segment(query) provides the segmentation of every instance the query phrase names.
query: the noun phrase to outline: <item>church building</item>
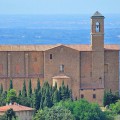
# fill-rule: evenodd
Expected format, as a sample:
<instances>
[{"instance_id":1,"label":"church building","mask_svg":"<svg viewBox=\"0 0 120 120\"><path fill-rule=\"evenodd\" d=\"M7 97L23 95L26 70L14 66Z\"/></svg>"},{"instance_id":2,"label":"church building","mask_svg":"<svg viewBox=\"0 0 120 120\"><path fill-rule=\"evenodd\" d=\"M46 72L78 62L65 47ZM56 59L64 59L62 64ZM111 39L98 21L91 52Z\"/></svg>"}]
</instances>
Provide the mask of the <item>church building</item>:
<instances>
[{"instance_id":1,"label":"church building","mask_svg":"<svg viewBox=\"0 0 120 120\"><path fill-rule=\"evenodd\" d=\"M114 92L119 92L119 52L120 48L119 45L104 45L104 16L97 11L91 18L91 44L88 45L78 44L62 45L64 44L48 45L0 45L0 83L2 83L5 90L9 89L9 84L11 79L13 80L13 84L14 88L18 91L22 89L23 82L25 79L28 86L28 82L31 78L32 83L32 87L35 88L39 77L41 85L46 81L47 81L54 86L56 81L58 88L62 83L62 81L72 89L73 98L84 98L91 102L97 102L101 105L103 101L104 90L110 90Z\"/></svg>"}]
</instances>

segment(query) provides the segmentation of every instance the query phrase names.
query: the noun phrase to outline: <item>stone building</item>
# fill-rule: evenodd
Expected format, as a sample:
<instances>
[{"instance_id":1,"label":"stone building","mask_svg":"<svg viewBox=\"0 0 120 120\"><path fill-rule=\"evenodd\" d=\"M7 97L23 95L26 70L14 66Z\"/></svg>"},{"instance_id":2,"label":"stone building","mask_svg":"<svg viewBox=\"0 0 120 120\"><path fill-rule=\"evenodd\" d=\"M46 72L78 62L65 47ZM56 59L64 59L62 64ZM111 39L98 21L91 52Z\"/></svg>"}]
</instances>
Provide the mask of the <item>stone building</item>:
<instances>
[{"instance_id":1,"label":"stone building","mask_svg":"<svg viewBox=\"0 0 120 120\"><path fill-rule=\"evenodd\" d=\"M16 118L18 118L20 120L32 120L35 110L32 108L20 105L16 103L12 104L11 104L4 106L0 107L0 115L4 115L7 110L12 109L13 109L14 113L15 111Z\"/></svg>"},{"instance_id":2,"label":"stone building","mask_svg":"<svg viewBox=\"0 0 120 120\"><path fill-rule=\"evenodd\" d=\"M42 85L44 81L47 81L54 86L56 81L59 87L61 85L62 81L71 88L73 93L73 97L81 98L85 98L90 101L97 102L102 105L104 90L111 90L115 92L119 91L119 52L120 48L119 45L104 45L104 16L97 12L91 17L91 45L64 45L60 44L52 45L0 45L0 82L4 84L4 89L8 89L9 85L9 79L13 79L14 88L18 90L22 89L23 80L25 79L27 83L29 79L31 79L33 88L36 87L36 82L39 77Z\"/></svg>"}]
</instances>

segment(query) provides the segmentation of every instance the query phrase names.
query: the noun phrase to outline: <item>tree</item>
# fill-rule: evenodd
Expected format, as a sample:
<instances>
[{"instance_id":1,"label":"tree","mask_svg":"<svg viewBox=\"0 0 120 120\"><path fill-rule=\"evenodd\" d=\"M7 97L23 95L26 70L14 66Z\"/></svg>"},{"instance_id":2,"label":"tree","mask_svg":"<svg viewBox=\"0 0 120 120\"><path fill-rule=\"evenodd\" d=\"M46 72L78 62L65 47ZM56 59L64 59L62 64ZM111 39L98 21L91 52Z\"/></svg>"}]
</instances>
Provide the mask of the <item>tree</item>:
<instances>
[{"instance_id":1,"label":"tree","mask_svg":"<svg viewBox=\"0 0 120 120\"><path fill-rule=\"evenodd\" d=\"M28 91L28 97L31 98L32 94L32 88L31 79L29 80Z\"/></svg>"},{"instance_id":2,"label":"tree","mask_svg":"<svg viewBox=\"0 0 120 120\"><path fill-rule=\"evenodd\" d=\"M52 101L50 94L49 88L46 89L45 98L43 104L44 107L52 107L53 104Z\"/></svg>"},{"instance_id":3,"label":"tree","mask_svg":"<svg viewBox=\"0 0 120 120\"><path fill-rule=\"evenodd\" d=\"M54 104L60 101L60 96L58 90L56 89L53 94L53 102Z\"/></svg>"},{"instance_id":4,"label":"tree","mask_svg":"<svg viewBox=\"0 0 120 120\"><path fill-rule=\"evenodd\" d=\"M7 119L6 115L2 115L1 117L0 115L0 120L7 120Z\"/></svg>"},{"instance_id":5,"label":"tree","mask_svg":"<svg viewBox=\"0 0 120 120\"><path fill-rule=\"evenodd\" d=\"M14 111L13 112L13 108L12 110L11 108L7 110L5 114L6 114L7 118L7 120L12 120L13 116L16 120L16 115Z\"/></svg>"},{"instance_id":6,"label":"tree","mask_svg":"<svg viewBox=\"0 0 120 120\"><path fill-rule=\"evenodd\" d=\"M11 79L10 82L9 90L12 89L13 89L13 83Z\"/></svg>"},{"instance_id":7,"label":"tree","mask_svg":"<svg viewBox=\"0 0 120 120\"><path fill-rule=\"evenodd\" d=\"M40 81L38 77L37 84L37 91L40 91L41 87L40 86Z\"/></svg>"},{"instance_id":8,"label":"tree","mask_svg":"<svg viewBox=\"0 0 120 120\"><path fill-rule=\"evenodd\" d=\"M3 92L3 86L1 82L0 90L0 94L4 93Z\"/></svg>"},{"instance_id":9,"label":"tree","mask_svg":"<svg viewBox=\"0 0 120 120\"><path fill-rule=\"evenodd\" d=\"M74 120L74 118L72 114L71 115L71 111L61 106L55 106L51 108L45 108L44 110L40 110L38 111L33 119L34 120Z\"/></svg>"},{"instance_id":10,"label":"tree","mask_svg":"<svg viewBox=\"0 0 120 120\"><path fill-rule=\"evenodd\" d=\"M103 104L104 106L109 105L116 102L119 98L119 96L115 94L114 95L111 91L107 92L105 90L103 100Z\"/></svg>"},{"instance_id":11,"label":"tree","mask_svg":"<svg viewBox=\"0 0 120 120\"><path fill-rule=\"evenodd\" d=\"M16 102L17 98L16 94L16 90L12 89L10 89L7 94L7 102L10 103L11 102L12 103Z\"/></svg>"},{"instance_id":12,"label":"tree","mask_svg":"<svg viewBox=\"0 0 120 120\"><path fill-rule=\"evenodd\" d=\"M18 97L21 97L22 95L21 90L19 90Z\"/></svg>"},{"instance_id":13,"label":"tree","mask_svg":"<svg viewBox=\"0 0 120 120\"><path fill-rule=\"evenodd\" d=\"M119 99L116 103L112 104L111 103L109 109L110 107L110 111L111 109L113 113L116 114L120 114L120 101Z\"/></svg>"},{"instance_id":14,"label":"tree","mask_svg":"<svg viewBox=\"0 0 120 120\"><path fill-rule=\"evenodd\" d=\"M39 93L36 89L34 92L33 103L34 108L37 110L40 108L41 96L40 90Z\"/></svg>"},{"instance_id":15,"label":"tree","mask_svg":"<svg viewBox=\"0 0 120 120\"><path fill-rule=\"evenodd\" d=\"M26 84L24 79L23 86L22 93L22 97L27 97Z\"/></svg>"},{"instance_id":16,"label":"tree","mask_svg":"<svg viewBox=\"0 0 120 120\"><path fill-rule=\"evenodd\" d=\"M66 101L60 101L62 102L58 103L58 106L63 106L70 110L73 115L75 118L75 120L106 120L106 116L105 116L104 112L102 112L98 105L94 103L95 104L91 103L90 103L83 99L75 101L68 100Z\"/></svg>"},{"instance_id":17,"label":"tree","mask_svg":"<svg viewBox=\"0 0 120 120\"><path fill-rule=\"evenodd\" d=\"M0 93L0 106L2 106L6 104L7 92L8 91L4 91L1 95Z\"/></svg>"}]
</instances>

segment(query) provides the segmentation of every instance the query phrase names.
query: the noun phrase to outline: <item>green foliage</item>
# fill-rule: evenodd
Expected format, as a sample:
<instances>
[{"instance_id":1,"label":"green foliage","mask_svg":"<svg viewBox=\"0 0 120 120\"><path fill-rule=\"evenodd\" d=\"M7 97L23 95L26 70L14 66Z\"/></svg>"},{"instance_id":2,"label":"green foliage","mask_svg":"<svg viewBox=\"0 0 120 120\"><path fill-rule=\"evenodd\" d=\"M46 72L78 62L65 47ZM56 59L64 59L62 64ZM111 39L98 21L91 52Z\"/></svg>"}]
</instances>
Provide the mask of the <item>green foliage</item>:
<instances>
[{"instance_id":1,"label":"green foliage","mask_svg":"<svg viewBox=\"0 0 120 120\"><path fill-rule=\"evenodd\" d=\"M114 120L115 115L112 111L108 110L104 112L106 117L106 120Z\"/></svg>"},{"instance_id":2,"label":"green foliage","mask_svg":"<svg viewBox=\"0 0 120 120\"><path fill-rule=\"evenodd\" d=\"M7 110L5 114L7 118L7 120L12 120L12 118L15 118L16 120L16 115L14 111L13 112L13 108L12 110L11 108Z\"/></svg>"},{"instance_id":3,"label":"green foliage","mask_svg":"<svg viewBox=\"0 0 120 120\"><path fill-rule=\"evenodd\" d=\"M0 106L2 106L6 104L7 92L8 91L4 91L1 95L0 93Z\"/></svg>"},{"instance_id":4,"label":"green foliage","mask_svg":"<svg viewBox=\"0 0 120 120\"><path fill-rule=\"evenodd\" d=\"M16 102L17 98L16 94L16 90L12 89L10 89L7 94L7 102L9 103L12 102L10 103Z\"/></svg>"},{"instance_id":5,"label":"green foliage","mask_svg":"<svg viewBox=\"0 0 120 120\"><path fill-rule=\"evenodd\" d=\"M71 95L72 97L71 93L73 93L69 90L68 86L65 86L64 83L64 81L60 89L57 89L57 82L54 87L47 82L45 82L41 88L40 84L40 80L38 78L36 88L32 93L32 87L31 80L29 80L28 87L28 97L27 95L26 84L24 79L22 90L19 90L18 96L16 96L16 93L14 89L11 89L13 87L11 87L10 88L10 91L9 89L8 94L7 92L3 92L3 89L2 92L1 90L2 94L0 94L0 106L5 105L7 100L8 103L9 102L16 102L22 105L30 107L34 107L36 110L36 111L40 109L42 109L46 107L51 107L55 104L61 100L64 100L72 98ZM12 85L12 79L10 83L10 86L13 86Z\"/></svg>"},{"instance_id":6,"label":"green foliage","mask_svg":"<svg viewBox=\"0 0 120 120\"><path fill-rule=\"evenodd\" d=\"M24 79L23 86L22 93L22 97L27 97L26 84L25 80Z\"/></svg>"},{"instance_id":7,"label":"green foliage","mask_svg":"<svg viewBox=\"0 0 120 120\"><path fill-rule=\"evenodd\" d=\"M1 117L0 115L0 120L7 120L7 116L6 115L2 115Z\"/></svg>"},{"instance_id":8,"label":"green foliage","mask_svg":"<svg viewBox=\"0 0 120 120\"><path fill-rule=\"evenodd\" d=\"M75 120L106 120L106 116L105 115L101 110L97 104L92 104L83 99L75 101L68 100L70 101L66 100L68 101L60 101L62 102L58 103L58 106L64 106L71 111L72 115L73 114L75 118Z\"/></svg>"},{"instance_id":9,"label":"green foliage","mask_svg":"<svg viewBox=\"0 0 120 120\"><path fill-rule=\"evenodd\" d=\"M31 79L29 80L28 91L28 97L31 98L32 94L32 88Z\"/></svg>"},{"instance_id":10,"label":"green foliage","mask_svg":"<svg viewBox=\"0 0 120 120\"><path fill-rule=\"evenodd\" d=\"M55 106L51 108L46 108L43 110L39 110L37 114L36 112L35 118L34 116L33 120L74 120L74 118L70 111L70 110L67 109L61 106Z\"/></svg>"},{"instance_id":11,"label":"green foliage","mask_svg":"<svg viewBox=\"0 0 120 120\"><path fill-rule=\"evenodd\" d=\"M41 97L41 92L36 90L34 91L33 104L34 107L37 111L40 107Z\"/></svg>"},{"instance_id":12,"label":"green foliage","mask_svg":"<svg viewBox=\"0 0 120 120\"><path fill-rule=\"evenodd\" d=\"M109 105L116 102L119 98L120 97L116 94L113 94L111 91L107 92L105 90L103 100L103 104L104 106Z\"/></svg>"},{"instance_id":13,"label":"green foliage","mask_svg":"<svg viewBox=\"0 0 120 120\"><path fill-rule=\"evenodd\" d=\"M0 94L4 93L3 92L3 85L1 83L0 88Z\"/></svg>"},{"instance_id":14,"label":"green foliage","mask_svg":"<svg viewBox=\"0 0 120 120\"><path fill-rule=\"evenodd\" d=\"M54 104L60 101L60 98L59 91L56 89L53 94L53 104Z\"/></svg>"},{"instance_id":15,"label":"green foliage","mask_svg":"<svg viewBox=\"0 0 120 120\"><path fill-rule=\"evenodd\" d=\"M40 91L41 87L40 86L40 81L38 77L37 84L37 91Z\"/></svg>"},{"instance_id":16,"label":"green foliage","mask_svg":"<svg viewBox=\"0 0 120 120\"><path fill-rule=\"evenodd\" d=\"M18 103L21 105L25 106L32 107L31 105L31 101L28 97L24 97L20 96L22 97L18 97Z\"/></svg>"},{"instance_id":17,"label":"green foliage","mask_svg":"<svg viewBox=\"0 0 120 120\"><path fill-rule=\"evenodd\" d=\"M120 114L120 100L118 100L115 104L111 104L109 108L114 114Z\"/></svg>"},{"instance_id":18,"label":"green foliage","mask_svg":"<svg viewBox=\"0 0 120 120\"><path fill-rule=\"evenodd\" d=\"M13 83L11 79L10 82L9 90L12 89L13 89Z\"/></svg>"}]
</instances>

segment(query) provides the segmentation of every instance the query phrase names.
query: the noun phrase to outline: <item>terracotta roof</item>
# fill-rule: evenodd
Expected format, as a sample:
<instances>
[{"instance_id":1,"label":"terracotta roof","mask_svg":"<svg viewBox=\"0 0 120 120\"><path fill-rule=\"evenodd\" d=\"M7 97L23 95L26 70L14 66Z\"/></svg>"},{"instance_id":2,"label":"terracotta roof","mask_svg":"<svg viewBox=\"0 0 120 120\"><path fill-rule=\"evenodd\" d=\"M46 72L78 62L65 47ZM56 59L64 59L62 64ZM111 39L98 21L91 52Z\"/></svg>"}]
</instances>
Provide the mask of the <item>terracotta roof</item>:
<instances>
[{"instance_id":1,"label":"terracotta roof","mask_svg":"<svg viewBox=\"0 0 120 120\"><path fill-rule=\"evenodd\" d=\"M60 74L51 78L56 79L68 79L71 78L63 74Z\"/></svg>"},{"instance_id":2,"label":"terracotta roof","mask_svg":"<svg viewBox=\"0 0 120 120\"><path fill-rule=\"evenodd\" d=\"M45 51L56 47L61 46L61 44L57 44L55 45L0 45L0 51ZM91 51L92 49L91 50L91 45L87 45L75 44L71 44L67 45L63 45L79 51ZM120 46L118 45L105 45L105 49L108 50L120 50Z\"/></svg>"},{"instance_id":3,"label":"terracotta roof","mask_svg":"<svg viewBox=\"0 0 120 120\"><path fill-rule=\"evenodd\" d=\"M14 105L8 105L0 107L0 112L4 112L11 108L15 111L33 111L35 109L28 107L16 104L12 104Z\"/></svg>"},{"instance_id":4,"label":"terracotta roof","mask_svg":"<svg viewBox=\"0 0 120 120\"><path fill-rule=\"evenodd\" d=\"M104 46L105 50L120 50L120 45L115 45L111 44L113 45L106 45Z\"/></svg>"}]
</instances>

